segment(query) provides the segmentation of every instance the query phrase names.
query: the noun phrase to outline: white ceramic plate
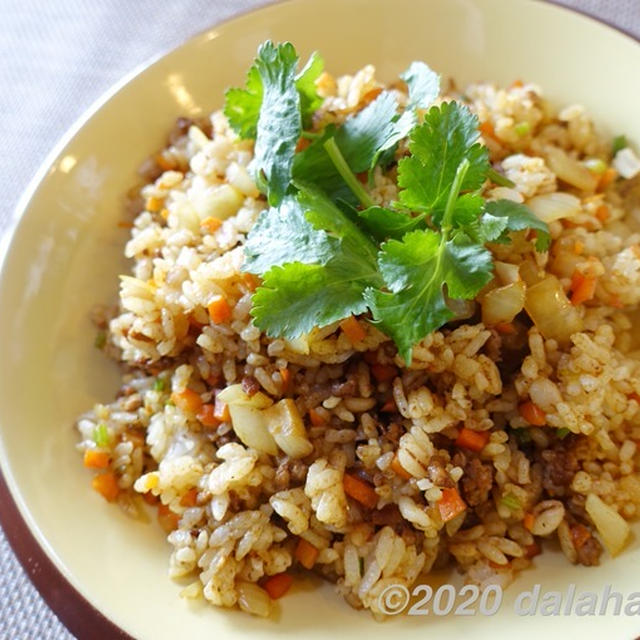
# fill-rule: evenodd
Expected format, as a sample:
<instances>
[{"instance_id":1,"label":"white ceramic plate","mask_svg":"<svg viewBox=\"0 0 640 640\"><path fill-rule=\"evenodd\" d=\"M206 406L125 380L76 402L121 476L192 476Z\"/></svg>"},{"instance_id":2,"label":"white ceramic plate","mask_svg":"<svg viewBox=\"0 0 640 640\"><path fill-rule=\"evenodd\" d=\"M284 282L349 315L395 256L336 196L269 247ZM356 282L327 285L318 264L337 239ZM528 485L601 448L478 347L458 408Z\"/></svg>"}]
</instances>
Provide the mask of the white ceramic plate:
<instances>
[{"instance_id":1,"label":"white ceramic plate","mask_svg":"<svg viewBox=\"0 0 640 640\"><path fill-rule=\"evenodd\" d=\"M518 78L539 83L556 103L583 103L604 131L625 134L640 143L640 46L634 40L593 20L548 4L526 0L293 0L251 13L210 29L123 82L92 108L54 153L21 203L21 219L4 259L0 283L0 463L19 515L4 492L4 525L32 575L71 629L83 637L114 637L116 627L137 638L231 637L280 636L375 638L401 633L404 638L454 638L468 633L478 638L531 638L567 636L633 638L640 630L640 617L517 617L511 607L516 594L539 582L544 590L565 591L573 582L579 591L600 591L609 583L626 597L639 587L640 547L636 541L619 559L604 558L600 568L572 567L557 553L544 553L510 590L495 617L402 617L382 625L345 605L328 586L306 581L283 600L281 619L267 621L178 599L179 587L166 577L168 548L158 527L132 522L88 488L90 480L75 449L74 417L97 401L110 399L117 388L118 372L92 345L94 333L87 316L92 304L116 298L116 276L123 268L122 249L127 233L116 226L123 198L142 159L159 147L177 115L199 116L221 106L224 88L241 83L258 44L268 38L293 41L303 56L319 48L333 73L345 73L374 62L382 79L391 79L413 59L421 59L460 82L488 79L507 84ZM103 613L115 627L88 610L85 600ZM31 546L32 535L45 554ZM60 586L67 581L76 591Z\"/></svg>"}]
</instances>

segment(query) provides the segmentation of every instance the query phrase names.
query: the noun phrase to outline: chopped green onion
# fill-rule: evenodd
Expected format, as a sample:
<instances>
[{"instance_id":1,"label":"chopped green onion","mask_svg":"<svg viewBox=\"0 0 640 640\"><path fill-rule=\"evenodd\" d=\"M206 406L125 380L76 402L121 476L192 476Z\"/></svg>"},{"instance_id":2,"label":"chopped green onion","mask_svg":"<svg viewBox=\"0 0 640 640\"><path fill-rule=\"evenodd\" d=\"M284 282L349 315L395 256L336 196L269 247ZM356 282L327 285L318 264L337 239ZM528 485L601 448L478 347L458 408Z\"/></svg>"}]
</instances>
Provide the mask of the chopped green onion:
<instances>
[{"instance_id":1,"label":"chopped green onion","mask_svg":"<svg viewBox=\"0 0 640 640\"><path fill-rule=\"evenodd\" d=\"M95 347L99 349L103 349L105 347L107 340L107 336L105 331L98 331L95 337L94 344Z\"/></svg>"},{"instance_id":2,"label":"chopped green onion","mask_svg":"<svg viewBox=\"0 0 640 640\"><path fill-rule=\"evenodd\" d=\"M518 498L512 494L506 494L499 500L502 504L511 510L514 511L521 509L521 504Z\"/></svg>"},{"instance_id":3,"label":"chopped green onion","mask_svg":"<svg viewBox=\"0 0 640 640\"><path fill-rule=\"evenodd\" d=\"M526 445L530 443L532 439L529 428L519 428L513 430L516 439L520 445Z\"/></svg>"},{"instance_id":4,"label":"chopped green onion","mask_svg":"<svg viewBox=\"0 0 640 640\"><path fill-rule=\"evenodd\" d=\"M603 174L607 170L608 166L602 159L598 158L590 158L586 160L585 159L584 164L587 169L593 173L598 174Z\"/></svg>"},{"instance_id":5,"label":"chopped green onion","mask_svg":"<svg viewBox=\"0 0 640 640\"><path fill-rule=\"evenodd\" d=\"M175 406L175 404L170 398L165 404L165 406Z\"/></svg>"},{"instance_id":6,"label":"chopped green onion","mask_svg":"<svg viewBox=\"0 0 640 640\"><path fill-rule=\"evenodd\" d=\"M614 138L612 142L612 155L616 155L620 151L628 146L628 142L625 135L619 135Z\"/></svg>"},{"instance_id":7,"label":"chopped green onion","mask_svg":"<svg viewBox=\"0 0 640 640\"><path fill-rule=\"evenodd\" d=\"M514 129L516 134L520 137L524 137L529 133L531 129L531 125L528 121L524 121L515 125Z\"/></svg>"},{"instance_id":8,"label":"chopped green onion","mask_svg":"<svg viewBox=\"0 0 640 640\"><path fill-rule=\"evenodd\" d=\"M511 188L515 187L515 183L513 182L505 176L501 174L491 167L487 172L487 176L490 181L500 186Z\"/></svg>"},{"instance_id":9,"label":"chopped green onion","mask_svg":"<svg viewBox=\"0 0 640 640\"><path fill-rule=\"evenodd\" d=\"M161 378L157 378L154 382L153 386L153 390L156 391L160 391L158 392L164 391L164 390L166 386L166 382L165 380Z\"/></svg>"},{"instance_id":10,"label":"chopped green onion","mask_svg":"<svg viewBox=\"0 0 640 640\"><path fill-rule=\"evenodd\" d=\"M564 439L568 434L569 436L570 431L569 429L565 427L566 428L561 428L557 430L556 434L559 439Z\"/></svg>"},{"instance_id":11,"label":"chopped green onion","mask_svg":"<svg viewBox=\"0 0 640 640\"><path fill-rule=\"evenodd\" d=\"M357 178L349 166L337 145L336 140L332 137L325 141L323 145L336 169L345 182L364 207L368 208L375 205L374 202Z\"/></svg>"},{"instance_id":12,"label":"chopped green onion","mask_svg":"<svg viewBox=\"0 0 640 640\"><path fill-rule=\"evenodd\" d=\"M100 423L94 430L92 436L94 441L98 447L107 447L110 441L110 437L109 432L107 427L105 423Z\"/></svg>"}]
</instances>

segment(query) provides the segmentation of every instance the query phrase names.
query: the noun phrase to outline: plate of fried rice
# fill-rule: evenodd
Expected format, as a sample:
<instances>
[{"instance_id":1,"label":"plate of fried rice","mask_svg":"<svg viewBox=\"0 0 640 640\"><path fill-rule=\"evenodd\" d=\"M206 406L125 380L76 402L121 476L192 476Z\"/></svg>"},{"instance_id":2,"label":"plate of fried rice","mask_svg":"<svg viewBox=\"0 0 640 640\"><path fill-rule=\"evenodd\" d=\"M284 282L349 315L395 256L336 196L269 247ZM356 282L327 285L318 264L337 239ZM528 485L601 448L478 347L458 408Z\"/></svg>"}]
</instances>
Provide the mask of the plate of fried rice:
<instances>
[{"instance_id":1,"label":"plate of fried rice","mask_svg":"<svg viewBox=\"0 0 640 640\"><path fill-rule=\"evenodd\" d=\"M640 49L632 39L583 16L539 2L437 1L386 3L295 0L265 8L215 27L127 79L97 105L55 150L22 203L22 217L4 259L0 292L2 377L0 410L4 524L19 555L38 559L34 581L78 637L272 636L296 632L309 637L403 635L559 637L580 625L584 637L637 635L640 495L640 127L637 116Z\"/></svg>"}]
</instances>

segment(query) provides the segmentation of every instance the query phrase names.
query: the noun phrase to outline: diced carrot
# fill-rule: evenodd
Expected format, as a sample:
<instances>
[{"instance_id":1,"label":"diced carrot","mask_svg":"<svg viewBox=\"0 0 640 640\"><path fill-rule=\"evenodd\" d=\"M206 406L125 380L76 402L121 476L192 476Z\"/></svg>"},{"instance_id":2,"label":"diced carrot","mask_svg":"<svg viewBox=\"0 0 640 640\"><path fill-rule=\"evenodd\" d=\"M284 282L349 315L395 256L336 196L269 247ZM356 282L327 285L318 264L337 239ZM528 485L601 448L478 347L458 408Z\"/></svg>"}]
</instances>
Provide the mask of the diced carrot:
<instances>
[{"instance_id":1,"label":"diced carrot","mask_svg":"<svg viewBox=\"0 0 640 640\"><path fill-rule=\"evenodd\" d=\"M227 321L231 318L232 312L227 300L221 295L215 295L210 302L207 308L212 322L219 324Z\"/></svg>"},{"instance_id":2,"label":"diced carrot","mask_svg":"<svg viewBox=\"0 0 640 640\"><path fill-rule=\"evenodd\" d=\"M353 316L349 316L349 317L340 322L340 327L352 344L362 341L366 336L366 331L358 320Z\"/></svg>"},{"instance_id":3,"label":"diced carrot","mask_svg":"<svg viewBox=\"0 0 640 640\"><path fill-rule=\"evenodd\" d=\"M529 559L541 554L542 550L539 544L534 541L533 543L525 547L524 552L525 550L525 556Z\"/></svg>"},{"instance_id":4,"label":"diced carrot","mask_svg":"<svg viewBox=\"0 0 640 640\"><path fill-rule=\"evenodd\" d=\"M490 121L486 121L479 124L479 129L481 133L484 137L488 137L501 144L500 138L497 138L494 127Z\"/></svg>"},{"instance_id":5,"label":"diced carrot","mask_svg":"<svg viewBox=\"0 0 640 640\"><path fill-rule=\"evenodd\" d=\"M197 498L198 490L195 486L186 492L182 497L180 501L180 506L190 507L194 507L197 503Z\"/></svg>"},{"instance_id":6,"label":"diced carrot","mask_svg":"<svg viewBox=\"0 0 640 640\"><path fill-rule=\"evenodd\" d=\"M510 322L503 322L495 324L494 327L499 333L507 335L508 334L515 334L516 332L515 326Z\"/></svg>"},{"instance_id":7,"label":"diced carrot","mask_svg":"<svg viewBox=\"0 0 640 640\"><path fill-rule=\"evenodd\" d=\"M163 200L157 197L152 196L147 198L145 206L146 210L150 212L159 212L162 207Z\"/></svg>"},{"instance_id":8,"label":"diced carrot","mask_svg":"<svg viewBox=\"0 0 640 640\"><path fill-rule=\"evenodd\" d=\"M312 408L308 410L310 420L313 426L321 426L326 424L325 419L314 409Z\"/></svg>"},{"instance_id":9,"label":"diced carrot","mask_svg":"<svg viewBox=\"0 0 640 640\"><path fill-rule=\"evenodd\" d=\"M536 426L544 426L546 423L546 413L530 400L519 405L519 414L530 424Z\"/></svg>"},{"instance_id":10,"label":"diced carrot","mask_svg":"<svg viewBox=\"0 0 640 640\"><path fill-rule=\"evenodd\" d=\"M397 409L395 401L392 397L384 403L380 410L381 412L390 413L397 411Z\"/></svg>"},{"instance_id":11,"label":"diced carrot","mask_svg":"<svg viewBox=\"0 0 640 640\"><path fill-rule=\"evenodd\" d=\"M456 488L441 488L442 496L437 505L442 521L445 523L451 520L464 511L467 507L466 503L463 500L458 492Z\"/></svg>"},{"instance_id":12,"label":"diced carrot","mask_svg":"<svg viewBox=\"0 0 640 640\"><path fill-rule=\"evenodd\" d=\"M203 404L202 407L196 416L199 422L201 422L204 426L209 427L217 427L221 421L216 418L215 413L215 405L210 403L206 404Z\"/></svg>"},{"instance_id":13,"label":"diced carrot","mask_svg":"<svg viewBox=\"0 0 640 640\"><path fill-rule=\"evenodd\" d=\"M578 550L584 545L591 536L591 533L588 528L581 524L574 525L570 529L571 537L574 547Z\"/></svg>"},{"instance_id":14,"label":"diced carrot","mask_svg":"<svg viewBox=\"0 0 640 640\"><path fill-rule=\"evenodd\" d=\"M636 393L637 392L632 392L628 397L633 400L634 400L640 404L640 394Z\"/></svg>"},{"instance_id":15,"label":"diced carrot","mask_svg":"<svg viewBox=\"0 0 640 640\"><path fill-rule=\"evenodd\" d=\"M595 216L600 222L604 224L609 220L610 216L610 209L606 204L602 204L596 209Z\"/></svg>"},{"instance_id":16,"label":"diced carrot","mask_svg":"<svg viewBox=\"0 0 640 640\"><path fill-rule=\"evenodd\" d=\"M260 281L258 277L253 274L246 272L242 273L242 279L246 286L251 292L255 291L258 287L260 285Z\"/></svg>"},{"instance_id":17,"label":"diced carrot","mask_svg":"<svg viewBox=\"0 0 640 640\"><path fill-rule=\"evenodd\" d=\"M176 164L163 156L162 154L158 154L155 159L157 165L164 171L172 170L176 168Z\"/></svg>"},{"instance_id":18,"label":"diced carrot","mask_svg":"<svg viewBox=\"0 0 640 640\"><path fill-rule=\"evenodd\" d=\"M133 223L132 223L128 221L118 221L117 226L120 228L130 229L133 228Z\"/></svg>"},{"instance_id":19,"label":"diced carrot","mask_svg":"<svg viewBox=\"0 0 640 640\"><path fill-rule=\"evenodd\" d=\"M211 234L218 230L222 224L222 222L219 218L213 217L206 217L200 222L200 226L206 231Z\"/></svg>"},{"instance_id":20,"label":"diced carrot","mask_svg":"<svg viewBox=\"0 0 640 640\"><path fill-rule=\"evenodd\" d=\"M199 394L187 388L180 392L175 392L171 394L171 399L178 408L185 413L192 414L198 414L202 407L202 400Z\"/></svg>"},{"instance_id":21,"label":"diced carrot","mask_svg":"<svg viewBox=\"0 0 640 640\"><path fill-rule=\"evenodd\" d=\"M613 167L609 167L601 176L597 186L597 191L603 191L614 181L617 176L617 172Z\"/></svg>"},{"instance_id":22,"label":"diced carrot","mask_svg":"<svg viewBox=\"0 0 640 640\"><path fill-rule=\"evenodd\" d=\"M454 445L478 452L482 451L489 441L490 437L490 433L487 431L477 431L464 427L460 431Z\"/></svg>"},{"instance_id":23,"label":"diced carrot","mask_svg":"<svg viewBox=\"0 0 640 640\"><path fill-rule=\"evenodd\" d=\"M308 138L301 136L298 140L297 145L296 143L295 153L300 152L307 148L309 145L310 147L311 142Z\"/></svg>"},{"instance_id":24,"label":"diced carrot","mask_svg":"<svg viewBox=\"0 0 640 640\"><path fill-rule=\"evenodd\" d=\"M290 588L293 582L293 577L287 573L281 573L269 577L264 582L262 586L268 593L270 598L274 600L284 596Z\"/></svg>"},{"instance_id":25,"label":"diced carrot","mask_svg":"<svg viewBox=\"0 0 640 640\"><path fill-rule=\"evenodd\" d=\"M371 371L375 379L379 382L386 382L391 380L396 377L398 372L397 368L391 365L381 364L372 364L371 367Z\"/></svg>"},{"instance_id":26,"label":"diced carrot","mask_svg":"<svg viewBox=\"0 0 640 640\"><path fill-rule=\"evenodd\" d=\"M390 466L393 471L399 476L406 480L410 480L413 476L403 467L396 454L393 459Z\"/></svg>"},{"instance_id":27,"label":"diced carrot","mask_svg":"<svg viewBox=\"0 0 640 640\"><path fill-rule=\"evenodd\" d=\"M230 414L228 405L222 401L216 398L214 408L214 417L221 422L228 422L230 419Z\"/></svg>"},{"instance_id":28,"label":"diced carrot","mask_svg":"<svg viewBox=\"0 0 640 640\"><path fill-rule=\"evenodd\" d=\"M370 509L374 509L378 502L378 495L370 484L351 474L345 473L343 479L343 484L345 493L365 506Z\"/></svg>"},{"instance_id":29,"label":"diced carrot","mask_svg":"<svg viewBox=\"0 0 640 640\"><path fill-rule=\"evenodd\" d=\"M120 491L117 481L116 475L112 472L108 471L94 476L92 480L92 488L102 495L107 501L112 502L116 500Z\"/></svg>"},{"instance_id":30,"label":"diced carrot","mask_svg":"<svg viewBox=\"0 0 640 640\"><path fill-rule=\"evenodd\" d=\"M291 370L287 367L278 369L282 379L282 393L285 394L290 390L291 380Z\"/></svg>"},{"instance_id":31,"label":"diced carrot","mask_svg":"<svg viewBox=\"0 0 640 640\"><path fill-rule=\"evenodd\" d=\"M154 506L158 503L159 499L159 498L149 491L141 495L143 499L148 505Z\"/></svg>"},{"instance_id":32,"label":"diced carrot","mask_svg":"<svg viewBox=\"0 0 640 640\"><path fill-rule=\"evenodd\" d=\"M511 88L522 88L524 85L522 81L523 80L517 79L511 84Z\"/></svg>"},{"instance_id":33,"label":"diced carrot","mask_svg":"<svg viewBox=\"0 0 640 640\"><path fill-rule=\"evenodd\" d=\"M574 255L582 255L584 251L585 247L583 242L576 240L574 244L573 251Z\"/></svg>"},{"instance_id":34,"label":"diced carrot","mask_svg":"<svg viewBox=\"0 0 640 640\"><path fill-rule=\"evenodd\" d=\"M159 523L166 532L170 533L178 527L180 516L174 512L167 506L161 503L158 506L157 518Z\"/></svg>"},{"instance_id":35,"label":"diced carrot","mask_svg":"<svg viewBox=\"0 0 640 640\"><path fill-rule=\"evenodd\" d=\"M84 466L88 468L99 469L105 469L109 467L110 456L107 452L99 451L92 449L87 449L84 453Z\"/></svg>"},{"instance_id":36,"label":"diced carrot","mask_svg":"<svg viewBox=\"0 0 640 640\"><path fill-rule=\"evenodd\" d=\"M306 569L312 569L315 563L319 553L319 550L313 545L302 538L300 538L294 552L295 559Z\"/></svg>"},{"instance_id":37,"label":"diced carrot","mask_svg":"<svg viewBox=\"0 0 640 640\"><path fill-rule=\"evenodd\" d=\"M597 282L597 278L593 276L587 276L577 270L573 274L571 282L571 289L572 293L571 298L571 303L576 306L594 298Z\"/></svg>"},{"instance_id":38,"label":"diced carrot","mask_svg":"<svg viewBox=\"0 0 640 640\"><path fill-rule=\"evenodd\" d=\"M524 527L529 531L531 531L533 527L535 519L535 517L532 512L527 512L524 516L523 523Z\"/></svg>"}]
</instances>

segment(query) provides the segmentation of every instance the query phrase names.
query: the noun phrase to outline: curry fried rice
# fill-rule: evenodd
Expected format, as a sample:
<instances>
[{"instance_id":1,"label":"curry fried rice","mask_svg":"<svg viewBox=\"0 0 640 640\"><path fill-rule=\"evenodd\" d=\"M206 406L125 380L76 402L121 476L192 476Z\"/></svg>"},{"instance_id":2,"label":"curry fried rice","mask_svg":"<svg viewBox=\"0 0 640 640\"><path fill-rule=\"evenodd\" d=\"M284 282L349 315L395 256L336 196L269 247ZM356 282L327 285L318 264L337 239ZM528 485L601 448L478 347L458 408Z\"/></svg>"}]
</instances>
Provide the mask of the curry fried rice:
<instances>
[{"instance_id":1,"label":"curry fried rice","mask_svg":"<svg viewBox=\"0 0 640 640\"><path fill-rule=\"evenodd\" d=\"M630 535L626 521L640 516L640 342L634 330L640 298L640 183L612 153L609 139L599 137L583 108L574 105L555 111L535 85L517 82L507 88L478 83L459 93L452 84L443 100L463 101L479 118L481 135L492 162L515 186L485 185L484 197L525 203L542 216L552 208L559 214L546 217L552 241L549 251L536 252L525 231L514 233L512 243L489 245L496 263L494 280L451 322L417 343L408 368L391 340L364 317L353 317L291 340L268 337L253 324L249 313L258 278L242 271L244 239L266 204L251 176L253 141L238 139L221 111L200 122L179 119L167 147L145 164L146 182L130 205L137 210L124 254L133 261L131 275L122 275L118 307L96 312L103 331L101 347L124 367L122 387L115 402L96 406L77 421L86 466L95 470L93 487L137 518L153 504L172 548L168 570L171 578L193 577L182 595L267 616L278 591L268 579L295 570L311 570L330 580L350 605L380 614L377 597L390 584L410 585L433 568L450 564L460 569L469 583L508 585L540 552L543 538L556 538L570 563L599 564L604 549L618 554ZM370 65L350 76L321 75L315 84L324 102L314 117L314 129L341 122L370 102L383 89ZM570 306L568 340L554 334L559 315L530 299L510 323L493 317L500 292L508 287L550 289L552 298ZM395 165L375 170L368 194L379 205L398 200ZM406 87L397 82L391 88L402 106L407 102Z\"/></svg>"}]
</instances>

